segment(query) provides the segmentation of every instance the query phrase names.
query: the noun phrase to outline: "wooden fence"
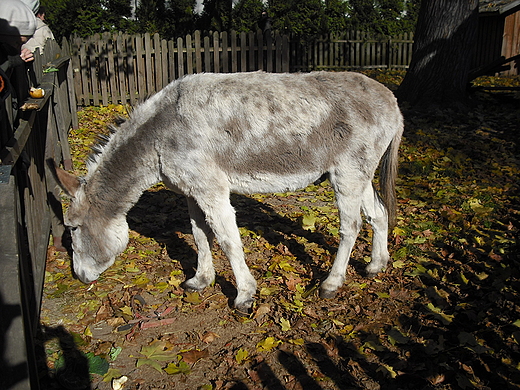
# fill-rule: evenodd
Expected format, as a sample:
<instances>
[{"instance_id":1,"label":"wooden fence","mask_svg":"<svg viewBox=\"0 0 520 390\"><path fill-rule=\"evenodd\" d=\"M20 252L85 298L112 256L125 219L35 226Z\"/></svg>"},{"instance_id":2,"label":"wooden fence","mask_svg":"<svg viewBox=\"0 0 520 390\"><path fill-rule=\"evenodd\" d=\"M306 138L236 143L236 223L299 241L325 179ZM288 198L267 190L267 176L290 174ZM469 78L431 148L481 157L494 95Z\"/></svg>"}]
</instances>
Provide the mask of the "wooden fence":
<instances>
[{"instance_id":1,"label":"wooden fence","mask_svg":"<svg viewBox=\"0 0 520 390\"><path fill-rule=\"evenodd\" d=\"M14 92L4 102L0 102L0 311L0 389L39 389L34 338L38 324L49 238L51 231L57 243L61 243L63 231L60 196L56 184L45 163L46 159L53 159L58 163L63 162L66 169L71 169L71 160L67 137L68 129L73 125L77 126L76 105L73 84L72 68L68 51L62 51L56 42L48 41L43 54L35 53L35 62L14 68L10 78ZM37 85L45 89L45 96L40 99L27 98L29 84ZM18 98L18 109L14 106L12 97L15 93Z\"/></svg>"},{"instance_id":2,"label":"wooden fence","mask_svg":"<svg viewBox=\"0 0 520 390\"><path fill-rule=\"evenodd\" d=\"M204 35L198 30L194 34L168 41L156 35L99 34L86 39L74 37L70 41L70 51L73 63L75 91L78 105L106 105L110 103L134 103L160 90L171 81L184 75L203 72L241 72L261 70L269 72L290 72L320 70L343 70L377 68L406 68L411 60L413 40L412 33L393 38L374 38L362 32L350 32L338 37L323 36L308 41L279 34L216 32Z\"/></svg>"}]
</instances>

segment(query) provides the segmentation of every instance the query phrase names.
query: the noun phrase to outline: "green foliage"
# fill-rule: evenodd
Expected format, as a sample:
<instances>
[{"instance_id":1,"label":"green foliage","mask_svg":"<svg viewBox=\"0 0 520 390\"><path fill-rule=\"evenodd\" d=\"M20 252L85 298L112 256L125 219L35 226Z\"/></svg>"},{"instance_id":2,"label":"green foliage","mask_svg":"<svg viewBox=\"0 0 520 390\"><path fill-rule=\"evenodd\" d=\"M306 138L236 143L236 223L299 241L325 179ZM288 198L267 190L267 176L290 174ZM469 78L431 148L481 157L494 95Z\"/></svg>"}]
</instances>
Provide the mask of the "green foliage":
<instances>
[{"instance_id":1,"label":"green foliage","mask_svg":"<svg viewBox=\"0 0 520 390\"><path fill-rule=\"evenodd\" d=\"M309 36L320 34L338 34L348 29L359 29L367 32L388 35L414 31L420 0L303 0L271 0L265 3L261 0L240 0L236 3L231 0L204 0L204 9L201 15L194 13L196 0L151 0L139 2L133 19L132 14L131 0L40 0L47 8L46 20L58 39L75 34L83 37L108 31L121 31L129 33L158 33L164 38L169 39L191 33L197 29L204 31L256 31L263 28L266 18L270 20L272 29L298 35Z\"/></svg>"},{"instance_id":2,"label":"green foliage","mask_svg":"<svg viewBox=\"0 0 520 390\"><path fill-rule=\"evenodd\" d=\"M46 21L49 25L57 39L75 34L83 37L107 31L132 31L132 21L128 19L131 15L131 11L130 0L41 0L41 4L46 6Z\"/></svg>"},{"instance_id":3,"label":"green foliage","mask_svg":"<svg viewBox=\"0 0 520 390\"><path fill-rule=\"evenodd\" d=\"M389 36L405 32L414 32L420 4L419 0L408 1L404 0L350 0L348 3L348 13L347 24L348 28Z\"/></svg>"},{"instance_id":4,"label":"green foliage","mask_svg":"<svg viewBox=\"0 0 520 390\"><path fill-rule=\"evenodd\" d=\"M326 32L326 23L325 19L324 6L321 0L308 0L304 2L297 0L271 0L269 3L269 12L273 20L273 29L279 31L301 35L306 35L321 34Z\"/></svg>"},{"instance_id":5,"label":"green foliage","mask_svg":"<svg viewBox=\"0 0 520 390\"><path fill-rule=\"evenodd\" d=\"M233 7L232 14L232 27L234 31L242 32L255 31L262 28L261 23L262 13L265 9L263 2L260 0L241 0Z\"/></svg>"}]
</instances>

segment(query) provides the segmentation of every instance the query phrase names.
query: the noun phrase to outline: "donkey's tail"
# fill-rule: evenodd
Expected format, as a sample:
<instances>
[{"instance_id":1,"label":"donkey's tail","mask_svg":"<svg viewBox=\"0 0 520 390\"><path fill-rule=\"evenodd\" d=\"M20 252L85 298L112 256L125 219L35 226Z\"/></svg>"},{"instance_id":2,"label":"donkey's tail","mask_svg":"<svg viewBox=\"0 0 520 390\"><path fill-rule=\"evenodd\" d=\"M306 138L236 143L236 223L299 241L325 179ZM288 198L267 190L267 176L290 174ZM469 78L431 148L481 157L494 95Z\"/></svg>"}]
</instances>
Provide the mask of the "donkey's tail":
<instances>
[{"instance_id":1,"label":"donkey's tail","mask_svg":"<svg viewBox=\"0 0 520 390\"><path fill-rule=\"evenodd\" d=\"M399 130L395 135L387 149L382 159L380 169L380 187L381 193L388 215L389 226L392 227L396 224L397 203L395 187L398 170L398 166L399 148L403 131L403 125L401 125Z\"/></svg>"}]
</instances>

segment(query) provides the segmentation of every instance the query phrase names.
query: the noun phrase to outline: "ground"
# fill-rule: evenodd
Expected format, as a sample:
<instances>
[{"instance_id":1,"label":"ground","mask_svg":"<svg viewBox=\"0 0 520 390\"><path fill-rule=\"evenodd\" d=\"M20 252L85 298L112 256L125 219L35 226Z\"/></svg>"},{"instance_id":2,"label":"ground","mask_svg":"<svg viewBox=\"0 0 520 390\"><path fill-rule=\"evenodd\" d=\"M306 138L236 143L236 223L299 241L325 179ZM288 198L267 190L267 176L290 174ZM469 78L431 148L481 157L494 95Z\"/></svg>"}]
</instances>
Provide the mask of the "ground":
<instances>
[{"instance_id":1,"label":"ground","mask_svg":"<svg viewBox=\"0 0 520 390\"><path fill-rule=\"evenodd\" d=\"M520 111L518 95L474 91L475 107L463 114L446 111L423 113L405 111L406 123L398 185L399 217L389 239L393 260L386 270L371 280L362 272L369 260L371 231L367 225L361 232L353 253L346 282L333 300L318 299L316 284L328 273L337 247L339 222L331 188L326 181L294 193L232 197L248 261L259 287L252 315L246 316L233 311L232 303L236 291L230 265L216 243L214 250L217 283L200 293L185 293L179 284L194 273L196 252L191 235L185 199L159 185L146 192L127 216L131 230L128 248L95 284L84 285L72 276L70 255L49 248L39 337L41 377L43 389L117 389L120 380L124 389L510 389L520 388L520 324L518 251L519 206L518 195ZM125 114L125 106L93 107L80 111L80 128L70 133L76 172L84 172L84 161L95 135L103 132L115 115ZM391 86L398 84L401 74L387 72L371 74ZM483 79L482 84L511 83L518 85L519 79Z\"/></svg>"}]
</instances>

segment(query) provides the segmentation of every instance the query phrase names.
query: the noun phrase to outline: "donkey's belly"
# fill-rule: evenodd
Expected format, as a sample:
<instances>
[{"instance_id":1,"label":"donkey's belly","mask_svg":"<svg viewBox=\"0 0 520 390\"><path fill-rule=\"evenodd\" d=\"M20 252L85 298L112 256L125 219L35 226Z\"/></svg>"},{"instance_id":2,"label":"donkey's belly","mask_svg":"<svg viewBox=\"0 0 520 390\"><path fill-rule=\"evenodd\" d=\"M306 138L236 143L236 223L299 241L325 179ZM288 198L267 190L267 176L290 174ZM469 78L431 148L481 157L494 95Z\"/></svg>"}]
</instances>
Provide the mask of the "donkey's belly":
<instances>
[{"instance_id":1,"label":"donkey's belly","mask_svg":"<svg viewBox=\"0 0 520 390\"><path fill-rule=\"evenodd\" d=\"M231 192L241 194L266 193L271 193L275 192L280 193L301 189L314 182L322 176L323 172L304 172L306 173L279 175L271 173L254 173L229 176L228 178Z\"/></svg>"}]
</instances>

